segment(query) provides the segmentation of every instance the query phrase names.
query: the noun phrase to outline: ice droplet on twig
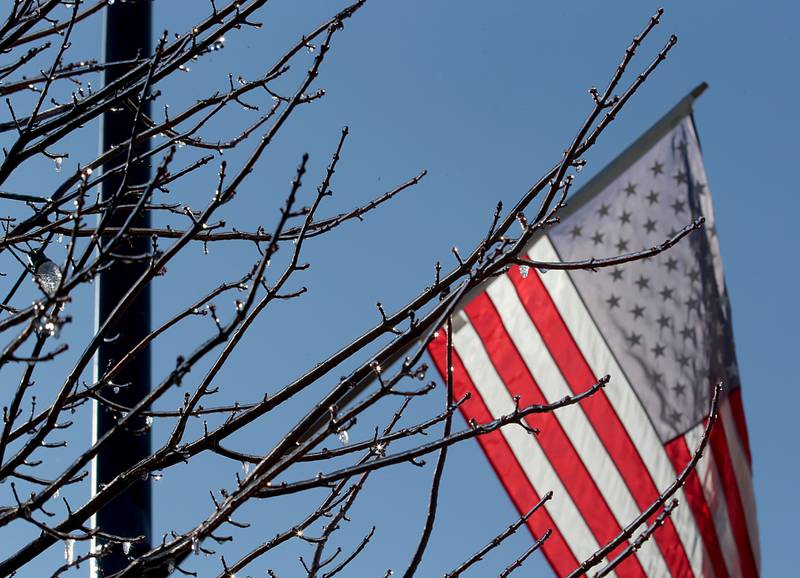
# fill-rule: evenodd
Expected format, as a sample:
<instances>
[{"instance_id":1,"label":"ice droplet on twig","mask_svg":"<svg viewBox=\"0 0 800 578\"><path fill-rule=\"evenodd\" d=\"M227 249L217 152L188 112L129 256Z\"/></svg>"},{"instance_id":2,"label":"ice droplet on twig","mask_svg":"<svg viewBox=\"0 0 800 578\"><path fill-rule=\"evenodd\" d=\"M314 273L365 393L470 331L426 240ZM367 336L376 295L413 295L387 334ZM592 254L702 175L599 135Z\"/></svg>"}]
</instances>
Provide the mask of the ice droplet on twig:
<instances>
[{"instance_id":1,"label":"ice droplet on twig","mask_svg":"<svg viewBox=\"0 0 800 578\"><path fill-rule=\"evenodd\" d=\"M338 435L338 438L342 444L346 444L345 445L349 443L349 434L347 430L341 430Z\"/></svg>"},{"instance_id":2,"label":"ice droplet on twig","mask_svg":"<svg viewBox=\"0 0 800 578\"><path fill-rule=\"evenodd\" d=\"M527 278L530 270L530 267L527 265L522 265L519 267L519 271L522 278Z\"/></svg>"},{"instance_id":3,"label":"ice droplet on twig","mask_svg":"<svg viewBox=\"0 0 800 578\"><path fill-rule=\"evenodd\" d=\"M196 535L191 538L191 550L194 555L199 555L200 549L199 544L199 540Z\"/></svg>"},{"instance_id":4,"label":"ice droplet on twig","mask_svg":"<svg viewBox=\"0 0 800 578\"><path fill-rule=\"evenodd\" d=\"M242 468L244 472L247 475L249 473L250 467L250 463L247 461L243 461L242 464Z\"/></svg>"},{"instance_id":5,"label":"ice droplet on twig","mask_svg":"<svg viewBox=\"0 0 800 578\"><path fill-rule=\"evenodd\" d=\"M124 541L122 545L122 550L125 555L129 555L131 548L131 542L129 541Z\"/></svg>"},{"instance_id":6,"label":"ice droplet on twig","mask_svg":"<svg viewBox=\"0 0 800 578\"><path fill-rule=\"evenodd\" d=\"M60 284L62 277L62 271L54 262L46 258L36 267L35 274L37 280L44 293L50 297L54 296Z\"/></svg>"},{"instance_id":7,"label":"ice droplet on twig","mask_svg":"<svg viewBox=\"0 0 800 578\"><path fill-rule=\"evenodd\" d=\"M62 171L63 157L55 157L54 161L55 165L55 169L58 174Z\"/></svg>"}]
</instances>

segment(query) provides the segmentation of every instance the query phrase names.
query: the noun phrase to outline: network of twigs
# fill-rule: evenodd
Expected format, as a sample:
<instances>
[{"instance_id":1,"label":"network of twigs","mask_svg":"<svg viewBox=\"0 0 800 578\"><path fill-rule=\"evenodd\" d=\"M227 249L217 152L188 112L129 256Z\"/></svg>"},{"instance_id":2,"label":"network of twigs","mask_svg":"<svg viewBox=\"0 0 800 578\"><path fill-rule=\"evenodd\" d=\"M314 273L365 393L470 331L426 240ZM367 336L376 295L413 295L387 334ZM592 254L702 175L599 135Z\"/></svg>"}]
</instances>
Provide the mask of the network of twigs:
<instances>
[{"instance_id":1,"label":"network of twigs","mask_svg":"<svg viewBox=\"0 0 800 578\"><path fill-rule=\"evenodd\" d=\"M297 379L254 401L227 406L207 406L217 375L249 329L269 306L302 295L291 282L305 266L302 258L306 241L366 215L424 178L424 171L366 204L338 214L321 215L349 131L344 128L323 179L309 204L298 200L309 159L303 157L272 226L245 232L218 220L219 209L235 200L238 191L295 111L324 97L317 83L335 39L366 2L359 0L301 34L257 79L230 78L229 86L159 120L147 111L163 97L160 86L188 65L218 49L221 36L259 25L256 19L267 0L193 1L198 21L183 33L158 38L149 55L124 62L70 61L70 49L75 30L102 16L114 0L8 0L0 34L0 91L8 112L0 127L7 143L0 166L0 187L33 159L46 157L59 166L67 154L58 149L69 135L102 116L126 111L134 117L131 138L64 176L59 186L44 197L2 190L5 213L0 251L13 256L19 270L4 272L7 289L0 314L0 368L20 374L15 388L6 378L0 449L0 477L12 499L0 506L0 533L33 524L40 533L15 552L2 552L0 576L14 575L54 545L67 544L67 559L54 576L92 558L123 551L129 564L114 576L162 575L174 571L192 575L188 555L201 551L217 556L221 578L243 572L284 542L303 539L314 553L301 563L308 576L333 576L346 568L373 537L370 531L352 552L331 551L331 543L372 472L436 453L428 512L415 552L402 573L412 577L420 564L434 526L440 482L449 446L506 427L525 427L525 416L577 403L606 385L608 376L583 393L549 405L519 407L509 415L455 432L451 418L465 399L454 399L450 372L440 413L397 427L408 406L434 389L425 376L424 352L436 331L449 331L449 319L469 292L515 265L566 269L597 268L645 258L664 250L702 224L696 221L660 246L642 252L575 263L533 263L518 257L536 235L556 223L584 156L677 43L674 35L627 86L620 86L638 47L659 23L659 10L629 45L604 90L590 89L589 113L560 159L507 209L498 204L489 229L467 255L455 251L451 270L436 263L432 282L393 313L379 306L380 321ZM112 535L90 525L90 518L134 483L209 452L247 465L232 489L211 492L213 503L190 531L165 537L162 543L138 548L136 536ZM114 335L114 324L155 278L169 274L166 266L190 245L223 242L254 243L261 257L241 278L226 282L180 311L99 374L93 384L80 382L100 346ZM70 413L89 400L117 415L115 430L153 427L154 421L170 430L165 443L79 504L68 503L60 514L47 509L67 485L90 483L86 471L109 438L90 443L55 476L39 477L36 468L59 450L58 434L71 426ZM141 275L86 343L68 343L81 352L65 375L36 384L32 378L66 349L53 343L69 317L71 294L121 260L142 264ZM199 315L212 318L211 333L155 383L150 393L131 407L114 402L115 377L180 323ZM303 517L286 521L286 529L235 561L225 560L225 525L247 526L236 515L245 503L322 488L328 495ZM575 569L574 577L605 563L606 574L647 539L675 505L669 502L703 451L707 434L684 471L642 515ZM277 444L256 455L233 449L232 436L316 384L322 393L299 421L287 428ZM159 200L159 194L207 164L219 162L218 180L208 188L206 205L198 210ZM35 278L46 248L61 237L67 252L54 287L43 286L34 304L16 298L22 278ZM387 399L402 399L399 411L387 410L373 437L322 450L324 442L341 434L368 409ZM231 106L253 114L249 126L227 141L202 136L209 121ZM547 497L462 564L455 560L449 576L459 576L500 545L552 496ZM314 50L313 63L288 94L274 87L296 59ZM236 311L228 321L218 316L212 300L230 292L238 295ZM180 385L188 393L173 411L154 411L154 404ZM126 70L118 80L92 89L87 79L114 66ZM237 168L219 161L219 151L249 147L247 160ZM287 482L297 464L316 463L320 475ZM136 225L144 213L167 215L175 224L161 227ZM196 436L187 425L214 413L225 417ZM360 367L327 388L332 370L356 359ZM506 577L548 538L549 531L500 573ZM148 182L130 182L128 171L150 163L154 168ZM72 543L100 539L86 555L72 556ZM148 240L144 254L132 255L124 248L135 238ZM175 167L178 147L196 154L193 162ZM103 197L96 192L111 179L121 184ZM616 560L606 560L612 550L631 542ZM279 251L284 257L276 273L272 258ZM404 450L392 452L392 443L405 440ZM210 359L200 376L189 372ZM707 428L716 420L715 396ZM389 342L376 354L369 353L382 340ZM444 432L434 438L421 436L434 430Z\"/></svg>"}]
</instances>

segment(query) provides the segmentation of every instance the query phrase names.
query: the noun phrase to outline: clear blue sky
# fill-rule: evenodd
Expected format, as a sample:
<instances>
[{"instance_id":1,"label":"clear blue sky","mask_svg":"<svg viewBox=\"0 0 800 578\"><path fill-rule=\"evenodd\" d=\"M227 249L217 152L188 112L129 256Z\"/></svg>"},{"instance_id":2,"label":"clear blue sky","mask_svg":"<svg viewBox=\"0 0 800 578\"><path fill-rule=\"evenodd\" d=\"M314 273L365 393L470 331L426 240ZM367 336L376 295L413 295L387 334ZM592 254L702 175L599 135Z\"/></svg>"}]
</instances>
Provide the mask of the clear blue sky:
<instances>
[{"instance_id":1,"label":"clear blue sky","mask_svg":"<svg viewBox=\"0 0 800 578\"><path fill-rule=\"evenodd\" d=\"M255 399L299 374L377 321L376 300L391 309L402 304L431 281L435 260L451 263L450 247L470 248L483 234L497 200L513 201L560 156L590 106L587 88L605 83L631 38L659 6L655 2L467 2L371 0L338 37L317 86L327 89L327 97L297 115L226 216L236 227L270 225L301 152L311 152L308 192L322 173L343 124L352 130L336 178L330 212L355 205L428 168L428 178L362 223L347 226L309 250L312 268L301 281L311 289L307 298L264 315L222 378L231 398ZM666 62L596 147L582 176L591 176L701 80L711 84L695 108L721 239L752 445L764 576L789 576L796 567L794 537L799 510L796 418L800 388L793 365L797 319L796 217L800 209L793 172L798 153L796 26L800 11L795 2L737 3L666 2L664 19L632 67L642 68L673 31L680 41ZM436 534L420 575L441 575L517 517L476 444L470 442L451 453ZM388 567L403 570L422 522L430 472L407 465L376 475L360 506L352 514L354 530L378 524L377 536L348 574L379 577ZM227 71L250 78L272 61L275 49L333 11L333 2L275 0L263 14L264 29L230 34L224 50L169 87L172 110L225 84ZM236 467L202 460L199 468L168 473L156 487L156 533L184 529L210 507L205 489L231 484ZM193 256L172 269L192 283L167 282L155 289L156 319L162 319L221 275L236 276L255 258L251 249L227 247L205 257L197 246ZM243 516L268 538L286 520L300 519L306 502L295 499L247 508ZM183 31L199 0L156 1L156 30ZM297 555L312 551L304 546L279 550L248 573L259 577L271 566L282 576L298 575ZM474 575L493 575L525 549L530 536L520 533ZM173 364L175 356L197 333L177 333L155 352L156 375ZM264 421L239 439L254 452L288 424ZM198 206L212 193L206 180L195 179L189 189L176 187L175 197ZM531 560L520 575L550 575L542 559ZM201 557L192 569L209 576L219 566ZM417 405L418 416L436 410L438 399ZM96 39L80 38L79 45L89 51ZM350 433L355 439L369 434L366 426ZM82 142L86 158L96 145ZM347 544L358 542L358 534L350 532ZM22 576L40 576L39 566ZM231 154L232 167L242 158Z\"/></svg>"}]
</instances>

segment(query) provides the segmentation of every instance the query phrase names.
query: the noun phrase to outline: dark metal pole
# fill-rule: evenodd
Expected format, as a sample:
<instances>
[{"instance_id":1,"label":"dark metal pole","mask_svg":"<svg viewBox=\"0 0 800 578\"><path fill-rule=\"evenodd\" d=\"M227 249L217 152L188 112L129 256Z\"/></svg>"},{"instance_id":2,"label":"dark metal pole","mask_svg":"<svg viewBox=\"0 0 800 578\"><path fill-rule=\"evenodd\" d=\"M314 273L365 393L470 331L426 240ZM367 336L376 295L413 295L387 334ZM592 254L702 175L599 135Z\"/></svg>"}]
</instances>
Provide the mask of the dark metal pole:
<instances>
[{"instance_id":1,"label":"dark metal pole","mask_svg":"<svg viewBox=\"0 0 800 578\"><path fill-rule=\"evenodd\" d=\"M145 541L132 544L127 556L120 545L113 545L109 554L95 563L98 576L109 575L125 567L130 556L149 548L151 541L151 489L149 480L140 480L96 514L95 525L105 533L133 538L143 536ZM111 62L151 56L151 0L128 0L105 7L104 36L104 62ZM131 431L119 432L97 457L93 465L93 487L94 491L151 453L151 439L148 426L143 422L132 425ZM148 286L110 331L108 340L101 345L96 358L95 375L99 375L150 332L150 292ZM96 288L96 321L98 328L147 266L143 262L117 263L99 275ZM150 352L147 348L104 389L104 395L125 406L133 406L150 391ZM134 112L126 108L121 111L104 114L102 121L102 151L129 139L133 130ZM117 415L103 406L94 405L93 435L95 439L105 434L116 422ZM135 255L147 253L150 247L146 238L124 240L114 252ZM149 180L150 168L148 162L129 167L127 185L143 184ZM101 196L106 201L117 192L121 183L121 176L110 179L103 184ZM127 72L126 67L111 67L104 73L104 83L109 84ZM108 226L120 226L128 216L119 209ZM133 226L146 227L150 225L148 215L143 215ZM107 170L124 161L117 159L103 169ZM144 105L142 112L149 115L149 106ZM139 150L147 150L147 144L143 144Z\"/></svg>"}]
</instances>

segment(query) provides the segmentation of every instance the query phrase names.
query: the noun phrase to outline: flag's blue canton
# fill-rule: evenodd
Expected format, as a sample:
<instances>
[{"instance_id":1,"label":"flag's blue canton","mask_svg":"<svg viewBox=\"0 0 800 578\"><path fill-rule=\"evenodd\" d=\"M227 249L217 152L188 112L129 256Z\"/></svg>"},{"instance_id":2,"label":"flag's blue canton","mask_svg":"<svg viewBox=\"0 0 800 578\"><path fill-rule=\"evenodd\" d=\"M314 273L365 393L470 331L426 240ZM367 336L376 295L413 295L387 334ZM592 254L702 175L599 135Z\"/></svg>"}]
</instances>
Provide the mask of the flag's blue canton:
<instances>
[{"instance_id":1,"label":"flag's blue canton","mask_svg":"<svg viewBox=\"0 0 800 578\"><path fill-rule=\"evenodd\" d=\"M595 272L570 272L572 280L664 442L696 425L706 413L711 383L723 378L728 388L739 386L726 299L711 205L700 149L691 121L687 118L610 184L548 234L562 260L568 261L591 257L604 257L638 251L663 242L700 215L707 217L706 228L692 233L678 245L653 258Z\"/></svg>"}]
</instances>

